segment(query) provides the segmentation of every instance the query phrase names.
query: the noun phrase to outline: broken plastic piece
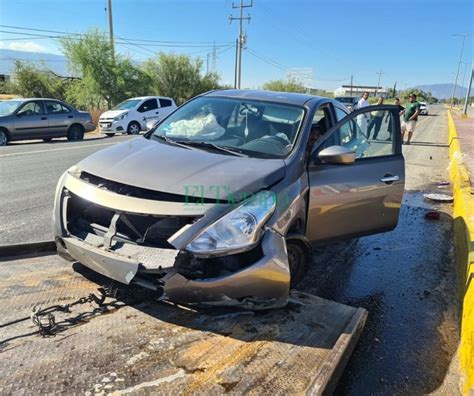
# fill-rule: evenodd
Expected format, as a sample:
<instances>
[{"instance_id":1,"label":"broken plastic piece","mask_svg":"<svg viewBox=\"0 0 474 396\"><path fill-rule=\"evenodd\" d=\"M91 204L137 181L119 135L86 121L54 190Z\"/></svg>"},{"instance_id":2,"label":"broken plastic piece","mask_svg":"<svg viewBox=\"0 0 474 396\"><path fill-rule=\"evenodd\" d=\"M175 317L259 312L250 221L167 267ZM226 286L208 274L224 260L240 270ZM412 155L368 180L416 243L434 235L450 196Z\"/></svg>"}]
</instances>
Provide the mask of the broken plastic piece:
<instances>
[{"instance_id":1,"label":"broken plastic piece","mask_svg":"<svg viewBox=\"0 0 474 396\"><path fill-rule=\"evenodd\" d=\"M434 201L441 202L452 202L453 200L453 196L445 194L434 193L431 193L427 194L423 194L424 198Z\"/></svg>"}]
</instances>

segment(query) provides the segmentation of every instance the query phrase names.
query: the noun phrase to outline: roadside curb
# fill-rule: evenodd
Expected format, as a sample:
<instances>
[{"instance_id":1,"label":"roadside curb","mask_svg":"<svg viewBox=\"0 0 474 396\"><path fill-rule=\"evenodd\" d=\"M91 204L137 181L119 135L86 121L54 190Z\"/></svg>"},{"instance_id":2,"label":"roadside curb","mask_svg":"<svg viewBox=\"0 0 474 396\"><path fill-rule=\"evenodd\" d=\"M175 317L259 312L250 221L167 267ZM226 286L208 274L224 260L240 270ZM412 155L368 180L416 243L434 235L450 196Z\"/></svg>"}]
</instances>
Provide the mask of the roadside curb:
<instances>
[{"instance_id":1,"label":"roadside curb","mask_svg":"<svg viewBox=\"0 0 474 396\"><path fill-rule=\"evenodd\" d=\"M470 181L467 169L463 161L463 157L455 124L450 110L448 110L449 146L449 154L450 160L449 173L453 189L454 203L453 217L454 221L454 242L459 280L459 291L462 303L461 333L460 348L459 346L461 369L465 377L464 393L467 394L474 389L474 195L471 195Z\"/></svg>"},{"instance_id":2,"label":"roadside curb","mask_svg":"<svg viewBox=\"0 0 474 396\"><path fill-rule=\"evenodd\" d=\"M51 253L56 251L56 245L54 241L42 241L38 242L27 243L8 245L0 246L0 262L4 258L15 256L31 254L38 253Z\"/></svg>"}]
</instances>

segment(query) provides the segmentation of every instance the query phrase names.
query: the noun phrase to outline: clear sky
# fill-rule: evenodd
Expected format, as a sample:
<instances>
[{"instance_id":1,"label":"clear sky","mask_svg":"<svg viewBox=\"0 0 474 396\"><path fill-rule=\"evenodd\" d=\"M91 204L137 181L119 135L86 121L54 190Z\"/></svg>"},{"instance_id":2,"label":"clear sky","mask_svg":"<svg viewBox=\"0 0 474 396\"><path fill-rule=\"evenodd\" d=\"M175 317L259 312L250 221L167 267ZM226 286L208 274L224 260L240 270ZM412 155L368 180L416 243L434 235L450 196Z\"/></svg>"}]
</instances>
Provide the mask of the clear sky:
<instances>
[{"instance_id":1,"label":"clear sky","mask_svg":"<svg viewBox=\"0 0 474 396\"><path fill-rule=\"evenodd\" d=\"M289 68L311 68L313 80L310 85L320 88L332 89L340 85L349 83L350 75L354 75L354 84L375 86L380 75L376 74L382 68L381 82L382 86L392 86L396 80L399 88L421 84L453 82L461 47L462 38L450 36L455 33L473 33L473 0L254 0L252 8L245 8L245 14L251 14L251 24L244 23L248 50L243 53L242 87L256 87L271 79L286 78ZM230 24L228 18L232 12L236 17L238 10L232 10L232 0L112 0L115 37L123 38L117 50L138 60L146 59L159 50L178 53L182 52L201 57L206 65L207 53L212 51L210 42L216 41L217 69L224 83L233 84L235 49L229 45L234 43L238 33L237 21ZM68 32L82 33L93 27L107 30L106 0L0 0L0 48L60 53L57 41L23 34L54 34L8 28L4 25ZM126 43L123 39L133 42L137 40L169 41L168 45L192 45L192 47L158 47L153 43L142 41L140 47ZM473 36L466 39L463 61L472 62ZM465 66L461 65L460 79ZM3 33L16 31L21 34Z\"/></svg>"}]
</instances>

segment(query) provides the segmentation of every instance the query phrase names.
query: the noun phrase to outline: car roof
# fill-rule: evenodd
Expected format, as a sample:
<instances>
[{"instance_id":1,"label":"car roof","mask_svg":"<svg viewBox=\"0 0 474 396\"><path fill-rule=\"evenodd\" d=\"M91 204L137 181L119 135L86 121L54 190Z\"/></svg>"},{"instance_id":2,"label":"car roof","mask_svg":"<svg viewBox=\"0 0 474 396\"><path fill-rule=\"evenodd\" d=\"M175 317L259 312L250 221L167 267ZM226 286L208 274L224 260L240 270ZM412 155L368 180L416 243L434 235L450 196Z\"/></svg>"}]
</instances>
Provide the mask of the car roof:
<instances>
[{"instance_id":1,"label":"car roof","mask_svg":"<svg viewBox=\"0 0 474 396\"><path fill-rule=\"evenodd\" d=\"M142 96L140 97L135 97L127 99L125 100L144 100L151 99L155 98L168 99L172 100L172 98L163 96Z\"/></svg>"},{"instance_id":2,"label":"car roof","mask_svg":"<svg viewBox=\"0 0 474 396\"><path fill-rule=\"evenodd\" d=\"M299 93L281 92L261 90L242 90L228 89L226 90L217 90L206 93L205 96L233 98L268 101L286 104L298 105L301 106L310 100L321 99L321 97L308 94Z\"/></svg>"},{"instance_id":3,"label":"car roof","mask_svg":"<svg viewBox=\"0 0 474 396\"><path fill-rule=\"evenodd\" d=\"M18 101L23 102L39 100L48 100L62 102L61 100L52 98L12 98L5 101Z\"/></svg>"}]
</instances>

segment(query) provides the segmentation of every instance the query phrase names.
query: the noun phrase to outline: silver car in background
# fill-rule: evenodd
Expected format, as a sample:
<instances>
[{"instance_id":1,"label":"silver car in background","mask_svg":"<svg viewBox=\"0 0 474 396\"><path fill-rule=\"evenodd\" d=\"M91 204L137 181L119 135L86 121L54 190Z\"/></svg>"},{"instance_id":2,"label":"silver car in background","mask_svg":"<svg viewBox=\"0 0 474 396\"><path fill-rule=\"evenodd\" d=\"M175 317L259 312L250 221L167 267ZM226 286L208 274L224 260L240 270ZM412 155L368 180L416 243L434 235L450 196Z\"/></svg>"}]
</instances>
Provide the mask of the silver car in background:
<instances>
[{"instance_id":1,"label":"silver car in background","mask_svg":"<svg viewBox=\"0 0 474 396\"><path fill-rule=\"evenodd\" d=\"M0 146L4 146L11 141L38 139L49 141L54 138L66 137L71 141L83 139L85 133L95 130L95 126L93 122L90 113L77 110L70 105L56 99L40 98L28 98L26 99L14 99L5 101L0 103Z\"/></svg>"}]
</instances>

